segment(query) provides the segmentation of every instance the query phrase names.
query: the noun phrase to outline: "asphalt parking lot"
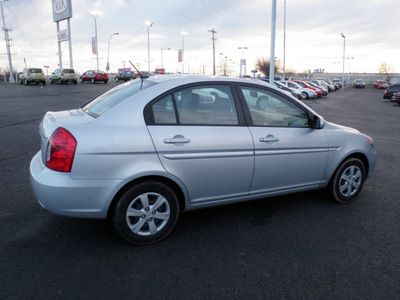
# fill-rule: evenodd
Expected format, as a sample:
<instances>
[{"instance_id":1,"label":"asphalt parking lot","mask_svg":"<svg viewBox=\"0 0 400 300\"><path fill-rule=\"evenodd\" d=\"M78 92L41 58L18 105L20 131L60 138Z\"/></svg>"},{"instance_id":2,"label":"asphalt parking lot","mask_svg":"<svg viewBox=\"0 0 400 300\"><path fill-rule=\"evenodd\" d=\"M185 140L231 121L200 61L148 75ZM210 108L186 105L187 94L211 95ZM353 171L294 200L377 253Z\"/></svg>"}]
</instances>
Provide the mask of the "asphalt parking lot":
<instances>
[{"instance_id":1,"label":"asphalt parking lot","mask_svg":"<svg viewBox=\"0 0 400 300\"><path fill-rule=\"evenodd\" d=\"M29 180L29 162L41 145L37 127L45 112L76 108L118 83L30 86L0 84L0 229L0 299L144 299L400 299L400 229L399 214L400 186L398 182L400 161L399 155L400 139L400 105L382 99L383 90L346 88L344 92L335 92L321 99L304 101L328 121L356 128L374 138L378 159L374 176L367 181L357 201L351 204L341 205L329 201L323 191L311 192L183 213L175 229L165 240L150 246L138 247L128 244L117 235L106 220L76 219L53 215L40 207L32 193Z\"/></svg>"}]
</instances>

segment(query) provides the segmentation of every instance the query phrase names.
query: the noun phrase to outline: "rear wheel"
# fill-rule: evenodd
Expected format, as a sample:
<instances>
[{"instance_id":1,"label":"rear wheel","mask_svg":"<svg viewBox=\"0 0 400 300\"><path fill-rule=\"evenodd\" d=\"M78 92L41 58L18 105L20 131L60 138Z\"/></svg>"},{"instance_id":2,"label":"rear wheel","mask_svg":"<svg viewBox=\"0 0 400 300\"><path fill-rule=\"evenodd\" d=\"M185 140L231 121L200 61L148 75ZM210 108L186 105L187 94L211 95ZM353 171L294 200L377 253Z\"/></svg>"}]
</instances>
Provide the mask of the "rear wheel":
<instances>
[{"instance_id":1,"label":"rear wheel","mask_svg":"<svg viewBox=\"0 0 400 300\"><path fill-rule=\"evenodd\" d=\"M362 161L357 158L349 158L342 163L335 172L329 184L329 189L331 197L338 203L347 203L352 202L361 191L366 178L366 170L364 165Z\"/></svg>"},{"instance_id":2,"label":"rear wheel","mask_svg":"<svg viewBox=\"0 0 400 300\"><path fill-rule=\"evenodd\" d=\"M124 239L133 244L137 244L141 245L154 243L166 237L172 230L178 220L179 212L179 205L178 200L174 192L167 186L159 182L153 181L140 183L133 186L123 193L117 201L112 217L112 221L114 226L117 231Z\"/></svg>"},{"instance_id":3,"label":"rear wheel","mask_svg":"<svg viewBox=\"0 0 400 300\"><path fill-rule=\"evenodd\" d=\"M93 77L91 80L92 85L93 84L95 83L95 79Z\"/></svg>"},{"instance_id":4,"label":"rear wheel","mask_svg":"<svg viewBox=\"0 0 400 300\"><path fill-rule=\"evenodd\" d=\"M61 77L58 81L59 84L62 84L63 83L61 79Z\"/></svg>"}]
</instances>

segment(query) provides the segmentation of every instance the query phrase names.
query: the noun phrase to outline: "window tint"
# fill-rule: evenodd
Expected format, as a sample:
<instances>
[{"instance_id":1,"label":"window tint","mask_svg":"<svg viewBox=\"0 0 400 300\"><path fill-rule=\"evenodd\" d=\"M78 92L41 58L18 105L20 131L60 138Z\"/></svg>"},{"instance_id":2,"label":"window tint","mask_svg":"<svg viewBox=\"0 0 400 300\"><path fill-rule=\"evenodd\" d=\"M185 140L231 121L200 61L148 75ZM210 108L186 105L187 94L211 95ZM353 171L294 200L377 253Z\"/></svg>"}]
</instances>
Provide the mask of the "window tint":
<instances>
[{"instance_id":1,"label":"window tint","mask_svg":"<svg viewBox=\"0 0 400 300\"><path fill-rule=\"evenodd\" d=\"M206 85L188 88L175 92L174 97L177 105L180 124L211 125L238 125L238 119L233 97L229 86L225 85Z\"/></svg>"},{"instance_id":2,"label":"window tint","mask_svg":"<svg viewBox=\"0 0 400 300\"><path fill-rule=\"evenodd\" d=\"M241 89L245 98L247 105L249 109L253 125L260 126L273 126L286 127L290 126L299 127L309 127L309 124L307 112L289 100L278 94L265 90L257 88L242 86Z\"/></svg>"},{"instance_id":3,"label":"window tint","mask_svg":"<svg viewBox=\"0 0 400 300\"><path fill-rule=\"evenodd\" d=\"M43 73L42 70L43 69L39 69L35 68L36 69L30 69L30 73Z\"/></svg>"},{"instance_id":4,"label":"window tint","mask_svg":"<svg viewBox=\"0 0 400 300\"><path fill-rule=\"evenodd\" d=\"M94 117L97 117L115 105L126 99L128 97L135 94L141 90L146 88L155 84L153 81L145 80L133 81L120 85L101 95L82 107L83 110L88 114Z\"/></svg>"}]
</instances>

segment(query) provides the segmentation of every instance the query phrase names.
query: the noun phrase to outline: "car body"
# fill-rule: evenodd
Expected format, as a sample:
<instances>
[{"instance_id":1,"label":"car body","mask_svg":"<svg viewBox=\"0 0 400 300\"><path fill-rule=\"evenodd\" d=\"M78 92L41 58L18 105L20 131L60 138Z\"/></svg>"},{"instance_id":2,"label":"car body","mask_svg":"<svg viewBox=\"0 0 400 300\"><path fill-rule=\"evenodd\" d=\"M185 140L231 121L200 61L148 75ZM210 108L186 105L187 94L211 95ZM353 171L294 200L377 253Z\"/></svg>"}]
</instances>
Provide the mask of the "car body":
<instances>
[{"instance_id":1,"label":"car body","mask_svg":"<svg viewBox=\"0 0 400 300\"><path fill-rule=\"evenodd\" d=\"M124 82L132 80L137 78L137 76L134 72L130 71L123 71L114 77L116 82L122 81Z\"/></svg>"},{"instance_id":2,"label":"car body","mask_svg":"<svg viewBox=\"0 0 400 300\"><path fill-rule=\"evenodd\" d=\"M385 89L383 97L385 99L391 99L394 93L399 92L400 92L400 84L394 84L390 85Z\"/></svg>"},{"instance_id":3,"label":"car body","mask_svg":"<svg viewBox=\"0 0 400 300\"><path fill-rule=\"evenodd\" d=\"M354 80L352 85L354 89L355 88L365 88L366 86L366 84L364 80L360 79L355 79L357 80Z\"/></svg>"},{"instance_id":4,"label":"car body","mask_svg":"<svg viewBox=\"0 0 400 300\"><path fill-rule=\"evenodd\" d=\"M382 89L386 89L388 86L388 84L383 80L376 80L374 83L374 88Z\"/></svg>"},{"instance_id":5,"label":"car body","mask_svg":"<svg viewBox=\"0 0 400 300\"><path fill-rule=\"evenodd\" d=\"M321 89L314 87L309 84L305 81L299 80L293 80L291 81L295 82L304 88L306 88L311 89L315 91L317 95L317 97L322 97L322 93Z\"/></svg>"},{"instance_id":6,"label":"car body","mask_svg":"<svg viewBox=\"0 0 400 300\"><path fill-rule=\"evenodd\" d=\"M317 98L317 93L313 90L308 88L304 88L295 82L284 80L279 82L289 87L299 91L302 93L303 99L310 99Z\"/></svg>"},{"instance_id":7,"label":"car body","mask_svg":"<svg viewBox=\"0 0 400 300\"><path fill-rule=\"evenodd\" d=\"M19 78L20 84L24 84L27 85L33 82L37 84L41 83L45 86L46 82L45 76L43 70L40 68L24 68L22 72L20 73Z\"/></svg>"},{"instance_id":8,"label":"car body","mask_svg":"<svg viewBox=\"0 0 400 300\"><path fill-rule=\"evenodd\" d=\"M51 84L56 83L62 84L66 84L69 82L76 84L77 84L77 76L74 69L57 69L50 75L49 80L49 81Z\"/></svg>"},{"instance_id":9,"label":"car body","mask_svg":"<svg viewBox=\"0 0 400 300\"><path fill-rule=\"evenodd\" d=\"M317 88L315 89L320 89L322 94L322 96L327 96L329 92L327 87L326 86L319 83L320 82L315 83L311 81L305 81L306 83L312 87Z\"/></svg>"},{"instance_id":10,"label":"car body","mask_svg":"<svg viewBox=\"0 0 400 300\"><path fill-rule=\"evenodd\" d=\"M339 86L337 87L342 88L342 79L333 79L332 82L333 84Z\"/></svg>"},{"instance_id":11,"label":"car body","mask_svg":"<svg viewBox=\"0 0 400 300\"><path fill-rule=\"evenodd\" d=\"M315 80L321 84L319 85L325 86L328 90L328 92L333 92L337 90L338 88L337 89L333 83L326 80L321 79L317 79L319 80ZM313 82L315 82L314 80Z\"/></svg>"},{"instance_id":12,"label":"car body","mask_svg":"<svg viewBox=\"0 0 400 300\"><path fill-rule=\"evenodd\" d=\"M400 92L395 92L390 99L391 102L395 102L399 104L400 106Z\"/></svg>"},{"instance_id":13,"label":"car body","mask_svg":"<svg viewBox=\"0 0 400 300\"><path fill-rule=\"evenodd\" d=\"M46 113L40 125L41 149L33 158L30 165L30 176L33 192L42 206L53 213L67 216L91 218L110 218L117 232L125 239L134 244L154 243L168 235L176 223L181 211L264 198L328 187L333 199L340 203L347 203L355 200L365 181L374 171L376 156L371 138L354 129L327 122L302 102L272 86L263 82L229 77L166 75L131 81L114 88L78 109Z\"/></svg>"},{"instance_id":14,"label":"car body","mask_svg":"<svg viewBox=\"0 0 400 300\"><path fill-rule=\"evenodd\" d=\"M82 83L86 81L88 81L94 84L94 83L99 82L104 82L105 84L108 82L109 78L108 74L103 71L95 70L90 70L85 72L81 75L81 76L79 80Z\"/></svg>"},{"instance_id":15,"label":"car body","mask_svg":"<svg viewBox=\"0 0 400 300\"><path fill-rule=\"evenodd\" d=\"M296 89L292 88L289 87L284 84L279 82L280 81L274 81L273 85L281 90L289 93L294 97L300 100L304 99L303 98L303 96L301 92ZM259 78L259 79L264 81L268 83L269 83L269 80L264 78Z\"/></svg>"}]
</instances>

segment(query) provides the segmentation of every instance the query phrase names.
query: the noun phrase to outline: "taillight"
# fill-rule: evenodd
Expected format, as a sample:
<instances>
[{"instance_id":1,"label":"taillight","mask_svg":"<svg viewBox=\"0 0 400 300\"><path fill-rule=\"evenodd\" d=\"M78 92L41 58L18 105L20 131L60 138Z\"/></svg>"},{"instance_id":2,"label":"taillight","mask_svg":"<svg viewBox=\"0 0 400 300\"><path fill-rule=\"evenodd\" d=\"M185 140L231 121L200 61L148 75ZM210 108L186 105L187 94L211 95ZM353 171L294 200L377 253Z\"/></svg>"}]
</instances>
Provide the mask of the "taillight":
<instances>
[{"instance_id":1,"label":"taillight","mask_svg":"<svg viewBox=\"0 0 400 300\"><path fill-rule=\"evenodd\" d=\"M69 131L63 128L59 127L54 132L49 139L46 151L46 166L51 169L56 171L63 172L70 172L72 167L75 152L77 143L76 139L73 136Z\"/></svg>"},{"instance_id":2,"label":"taillight","mask_svg":"<svg viewBox=\"0 0 400 300\"><path fill-rule=\"evenodd\" d=\"M62 70L61 76L64 76L64 72Z\"/></svg>"},{"instance_id":3,"label":"taillight","mask_svg":"<svg viewBox=\"0 0 400 300\"><path fill-rule=\"evenodd\" d=\"M385 96L387 94L387 90L385 90L384 92Z\"/></svg>"},{"instance_id":4,"label":"taillight","mask_svg":"<svg viewBox=\"0 0 400 300\"><path fill-rule=\"evenodd\" d=\"M30 74L30 70L28 70L27 73L28 77Z\"/></svg>"}]
</instances>

